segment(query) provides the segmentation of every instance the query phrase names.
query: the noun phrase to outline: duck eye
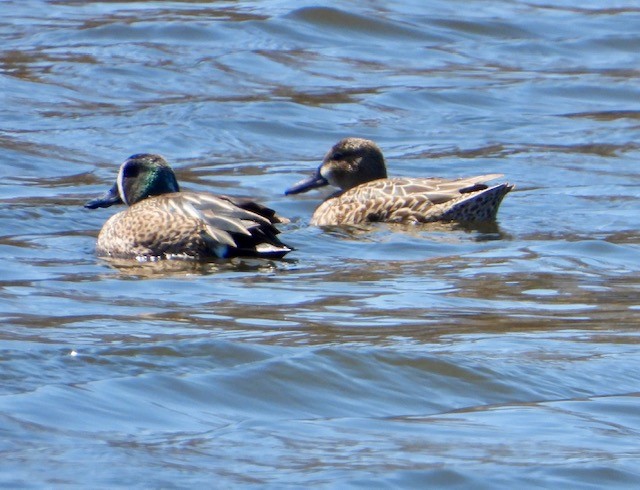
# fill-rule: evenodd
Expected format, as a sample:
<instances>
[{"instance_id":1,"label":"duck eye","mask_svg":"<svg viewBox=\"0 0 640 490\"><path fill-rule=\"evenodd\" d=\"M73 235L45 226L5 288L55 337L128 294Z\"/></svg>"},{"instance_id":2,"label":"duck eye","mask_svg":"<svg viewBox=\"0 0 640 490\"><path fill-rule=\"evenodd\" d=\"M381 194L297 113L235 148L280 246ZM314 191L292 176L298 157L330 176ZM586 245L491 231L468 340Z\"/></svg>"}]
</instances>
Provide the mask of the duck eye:
<instances>
[{"instance_id":1,"label":"duck eye","mask_svg":"<svg viewBox=\"0 0 640 490\"><path fill-rule=\"evenodd\" d=\"M140 168L136 165L127 165L123 170L123 176L129 178L134 178L138 176L140 172Z\"/></svg>"},{"instance_id":2,"label":"duck eye","mask_svg":"<svg viewBox=\"0 0 640 490\"><path fill-rule=\"evenodd\" d=\"M334 152L332 156L332 159L335 160L341 160L345 158L345 154L342 152Z\"/></svg>"}]
</instances>

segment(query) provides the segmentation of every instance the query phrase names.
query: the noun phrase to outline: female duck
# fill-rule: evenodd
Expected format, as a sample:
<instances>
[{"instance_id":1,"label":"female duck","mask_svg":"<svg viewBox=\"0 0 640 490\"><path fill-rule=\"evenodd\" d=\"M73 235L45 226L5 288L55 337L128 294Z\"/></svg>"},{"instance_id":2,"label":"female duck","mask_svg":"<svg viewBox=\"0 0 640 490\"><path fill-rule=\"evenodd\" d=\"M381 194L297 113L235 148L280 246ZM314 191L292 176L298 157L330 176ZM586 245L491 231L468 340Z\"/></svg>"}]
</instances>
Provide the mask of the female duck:
<instances>
[{"instance_id":1,"label":"female duck","mask_svg":"<svg viewBox=\"0 0 640 490\"><path fill-rule=\"evenodd\" d=\"M129 207L108 219L99 234L96 248L98 255L121 258L136 258L140 260L153 260L165 258L176 258L201 260L242 256L279 258L292 250L277 238L278 231L273 224L287 222L276 215L274 211L249 200L239 199L199 192L180 192L174 172L162 156L152 154L134 154L121 165L116 182L104 195L85 204L90 209L124 203Z\"/></svg>"},{"instance_id":2,"label":"female duck","mask_svg":"<svg viewBox=\"0 0 640 490\"><path fill-rule=\"evenodd\" d=\"M337 225L350 225L367 222L412 222L457 221L472 222L494 220L503 197L514 187L510 184L504 183L489 187L484 182L498 178L502 174L492 174L451 180L438 178L387 178L386 166L381 150L373 141L359 138L344 138L331 148L314 175L297 183L284 192L288 195L305 192L311 189L330 184L341 189L325 200L315 211L310 224L318 226Z\"/></svg>"}]
</instances>

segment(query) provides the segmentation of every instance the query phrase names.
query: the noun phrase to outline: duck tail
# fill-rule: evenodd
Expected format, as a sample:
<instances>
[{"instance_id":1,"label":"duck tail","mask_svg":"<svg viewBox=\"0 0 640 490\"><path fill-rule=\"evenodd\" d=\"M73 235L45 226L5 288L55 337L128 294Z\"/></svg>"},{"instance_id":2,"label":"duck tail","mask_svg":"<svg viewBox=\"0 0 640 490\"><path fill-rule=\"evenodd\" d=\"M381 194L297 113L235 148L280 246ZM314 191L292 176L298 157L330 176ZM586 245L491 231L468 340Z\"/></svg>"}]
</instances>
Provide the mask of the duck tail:
<instances>
[{"instance_id":1,"label":"duck tail","mask_svg":"<svg viewBox=\"0 0 640 490\"><path fill-rule=\"evenodd\" d=\"M484 189L475 191L467 192L463 194L453 202L444 203L447 209L442 212L440 220L445 221L474 222L495 220L500 205L506 194L512 190L515 186L507 183L503 183Z\"/></svg>"},{"instance_id":2,"label":"duck tail","mask_svg":"<svg viewBox=\"0 0 640 490\"><path fill-rule=\"evenodd\" d=\"M279 232L272 226L263 226L252 229L252 236L238 235L234 236L236 243L236 247L228 249L228 256L260 257L265 258L281 258L294 249L281 242L276 235Z\"/></svg>"}]
</instances>

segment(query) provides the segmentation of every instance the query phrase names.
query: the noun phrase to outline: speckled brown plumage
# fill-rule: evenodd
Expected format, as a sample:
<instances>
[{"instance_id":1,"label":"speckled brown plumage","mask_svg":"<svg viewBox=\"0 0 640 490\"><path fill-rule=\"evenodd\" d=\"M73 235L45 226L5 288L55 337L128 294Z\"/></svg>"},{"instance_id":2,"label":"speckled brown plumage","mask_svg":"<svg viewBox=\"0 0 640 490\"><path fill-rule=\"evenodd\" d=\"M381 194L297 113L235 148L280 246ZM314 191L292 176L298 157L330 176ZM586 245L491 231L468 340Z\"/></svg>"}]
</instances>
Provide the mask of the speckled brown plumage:
<instances>
[{"instance_id":1,"label":"speckled brown plumage","mask_svg":"<svg viewBox=\"0 0 640 490\"><path fill-rule=\"evenodd\" d=\"M489 187L485 182L498 178L501 174L493 174L457 179L425 178L387 178L383 155L373 141L356 138L347 138L337 143L327 154L315 175L298 183L288 190L286 194L293 194L328 184L336 186L342 190L326 199L315 211L310 224L318 226L353 224L369 222L418 222L422 223L438 221L487 221L495 219L501 201L514 186L504 183Z\"/></svg>"},{"instance_id":2,"label":"speckled brown plumage","mask_svg":"<svg viewBox=\"0 0 640 490\"><path fill-rule=\"evenodd\" d=\"M315 211L311 220L312 225L319 226L368 222L420 222L424 223L438 221L481 221L495 219L500 202L512 186L503 183L490 188L478 184L497 176L487 175L468 179L450 180L407 178L396 178L372 181L340 193L325 200ZM470 186L477 190L465 192L459 190Z\"/></svg>"}]
</instances>

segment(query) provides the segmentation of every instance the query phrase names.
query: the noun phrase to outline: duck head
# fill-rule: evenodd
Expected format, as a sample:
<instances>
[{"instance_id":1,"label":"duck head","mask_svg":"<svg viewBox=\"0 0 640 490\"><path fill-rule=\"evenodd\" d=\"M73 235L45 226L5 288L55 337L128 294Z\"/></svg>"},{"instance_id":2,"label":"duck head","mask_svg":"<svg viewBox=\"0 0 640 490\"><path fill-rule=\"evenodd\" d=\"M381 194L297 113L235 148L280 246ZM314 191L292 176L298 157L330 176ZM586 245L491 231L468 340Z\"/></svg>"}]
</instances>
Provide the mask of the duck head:
<instances>
[{"instance_id":1,"label":"duck head","mask_svg":"<svg viewBox=\"0 0 640 490\"><path fill-rule=\"evenodd\" d=\"M285 195L296 194L327 185L335 186L342 190L346 190L367 182L388 177L383 155L380 149L372 140L351 137L342 139L327 152L321 164L313 175L295 184L285 191Z\"/></svg>"},{"instance_id":2,"label":"duck head","mask_svg":"<svg viewBox=\"0 0 640 490\"><path fill-rule=\"evenodd\" d=\"M92 209L124 203L130 206L148 197L179 191L179 187L173 170L161 155L142 153L131 155L121 166L116 181L112 187L101 196L86 203L84 207Z\"/></svg>"}]
</instances>

